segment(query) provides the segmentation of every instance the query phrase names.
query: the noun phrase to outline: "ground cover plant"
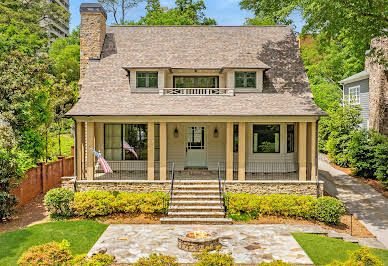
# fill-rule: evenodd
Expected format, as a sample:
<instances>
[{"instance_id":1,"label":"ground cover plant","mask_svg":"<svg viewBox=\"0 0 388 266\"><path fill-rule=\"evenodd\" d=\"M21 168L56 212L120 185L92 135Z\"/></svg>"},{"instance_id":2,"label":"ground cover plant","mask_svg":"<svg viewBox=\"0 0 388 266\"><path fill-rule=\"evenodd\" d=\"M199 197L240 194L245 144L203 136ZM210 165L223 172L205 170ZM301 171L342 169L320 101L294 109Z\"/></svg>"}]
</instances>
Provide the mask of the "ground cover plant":
<instances>
[{"instance_id":1,"label":"ground cover plant","mask_svg":"<svg viewBox=\"0 0 388 266\"><path fill-rule=\"evenodd\" d=\"M31 247L55 241L60 243L65 238L70 244L70 251L73 256L81 254L87 253L105 230L108 225L86 220L78 220L76 221L59 221L40 224L14 231L3 233L0 234L0 265L16 265L19 257Z\"/></svg>"},{"instance_id":2,"label":"ground cover plant","mask_svg":"<svg viewBox=\"0 0 388 266\"><path fill-rule=\"evenodd\" d=\"M365 253L365 251L360 251L355 254L351 256L352 252L360 249L362 247L360 245L348 242L338 239L331 238L312 234L298 233L293 233L292 235L310 258L316 265L324 265L333 263L335 260L342 263L346 262L350 259L354 259L358 257L371 257ZM386 266L388 266L388 250L376 249L371 248L370 252L380 260ZM363 264L356 264L353 260L354 264L346 264L349 265L365 265ZM332 264L335 265L343 265L341 264ZM377 264L368 264L371 265L379 265Z\"/></svg>"},{"instance_id":3,"label":"ground cover plant","mask_svg":"<svg viewBox=\"0 0 388 266\"><path fill-rule=\"evenodd\" d=\"M312 196L281 195L277 194L269 195L256 195L250 194L228 193L228 213L232 219L243 221L245 221L265 215L274 215L288 217L299 217L305 219L314 219L329 224L337 224L340 220L341 216L345 214L345 210L343 204L337 199L330 197L324 197L316 198Z\"/></svg>"}]
</instances>

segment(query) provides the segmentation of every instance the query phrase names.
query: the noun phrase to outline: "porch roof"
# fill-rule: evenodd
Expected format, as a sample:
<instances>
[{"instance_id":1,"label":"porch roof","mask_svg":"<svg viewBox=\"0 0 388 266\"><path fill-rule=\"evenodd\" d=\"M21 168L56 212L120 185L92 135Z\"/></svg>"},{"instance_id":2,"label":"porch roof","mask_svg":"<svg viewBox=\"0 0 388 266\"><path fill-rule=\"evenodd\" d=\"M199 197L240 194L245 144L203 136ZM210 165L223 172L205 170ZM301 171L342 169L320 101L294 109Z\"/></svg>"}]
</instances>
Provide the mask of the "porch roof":
<instances>
[{"instance_id":1,"label":"porch roof","mask_svg":"<svg viewBox=\"0 0 388 266\"><path fill-rule=\"evenodd\" d=\"M305 97L297 96L286 93L240 93L232 97L222 96L170 96L154 94L129 94L127 89L113 91L108 90L103 92L99 91L82 98L67 114L69 116L152 116L156 115L171 116L324 116L326 115L313 101L310 97Z\"/></svg>"}]
</instances>

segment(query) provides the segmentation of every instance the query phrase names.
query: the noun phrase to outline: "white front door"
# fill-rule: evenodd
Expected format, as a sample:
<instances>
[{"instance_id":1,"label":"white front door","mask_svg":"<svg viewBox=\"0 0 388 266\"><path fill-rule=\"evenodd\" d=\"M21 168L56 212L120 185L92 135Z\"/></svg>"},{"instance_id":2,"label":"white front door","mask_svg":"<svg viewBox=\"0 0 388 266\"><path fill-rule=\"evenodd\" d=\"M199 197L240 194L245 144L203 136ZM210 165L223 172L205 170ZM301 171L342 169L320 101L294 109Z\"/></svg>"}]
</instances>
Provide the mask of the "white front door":
<instances>
[{"instance_id":1,"label":"white front door","mask_svg":"<svg viewBox=\"0 0 388 266\"><path fill-rule=\"evenodd\" d=\"M207 167L207 155L205 141L206 132L205 131L205 127L201 126L188 126L186 130L186 167Z\"/></svg>"}]
</instances>

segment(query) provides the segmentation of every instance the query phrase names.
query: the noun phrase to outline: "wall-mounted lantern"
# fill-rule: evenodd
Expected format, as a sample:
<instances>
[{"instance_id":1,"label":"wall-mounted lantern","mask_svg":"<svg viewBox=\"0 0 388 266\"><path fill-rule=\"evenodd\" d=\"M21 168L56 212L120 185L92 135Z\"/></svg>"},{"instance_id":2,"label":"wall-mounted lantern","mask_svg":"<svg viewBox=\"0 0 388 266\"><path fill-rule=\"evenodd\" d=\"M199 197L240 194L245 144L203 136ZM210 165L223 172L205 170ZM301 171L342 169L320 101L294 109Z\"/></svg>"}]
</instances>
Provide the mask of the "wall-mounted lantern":
<instances>
[{"instance_id":1,"label":"wall-mounted lantern","mask_svg":"<svg viewBox=\"0 0 388 266\"><path fill-rule=\"evenodd\" d=\"M214 133L213 134L216 139L219 135L219 132L217 128L217 126L214 130Z\"/></svg>"},{"instance_id":2,"label":"wall-mounted lantern","mask_svg":"<svg viewBox=\"0 0 388 266\"><path fill-rule=\"evenodd\" d=\"M174 130L174 137L178 137L179 136L179 132L177 128L177 126Z\"/></svg>"}]
</instances>

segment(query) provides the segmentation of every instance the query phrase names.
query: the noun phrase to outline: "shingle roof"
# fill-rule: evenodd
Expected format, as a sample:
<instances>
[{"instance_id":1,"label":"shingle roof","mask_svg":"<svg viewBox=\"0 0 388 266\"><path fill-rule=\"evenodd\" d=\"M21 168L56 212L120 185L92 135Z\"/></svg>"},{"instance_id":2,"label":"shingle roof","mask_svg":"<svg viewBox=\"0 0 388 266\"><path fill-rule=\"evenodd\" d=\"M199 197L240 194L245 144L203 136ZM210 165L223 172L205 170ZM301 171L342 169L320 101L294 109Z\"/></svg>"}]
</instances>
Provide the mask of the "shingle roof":
<instances>
[{"instance_id":1,"label":"shingle roof","mask_svg":"<svg viewBox=\"0 0 388 266\"><path fill-rule=\"evenodd\" d=\"M108 28L102 53L101 60L90 60L82 85L79 101L67 115L256 115L326 115L323 111L314 104L296 39L290 27L282 26L114 26ZM262 93L238 94L234 97L230 96L160 96L156 94L135 94L130 92L126 67L152 67L221 69L231 67L245 67L270 68L264 72L263 89Z\"/></svg>"},{"instance_id":2,"label":"shingle roof","mask_svg":"<svg viewBox=\"0 0 388 266\"><path fill-rule=\"evenodd\" d=\"M363 71L351 76L340 81L338 82L341 84L346 84L360 80L366 79L369 78L369 71L367 70L365 71Z\"/></svg>"}]
</instances>

